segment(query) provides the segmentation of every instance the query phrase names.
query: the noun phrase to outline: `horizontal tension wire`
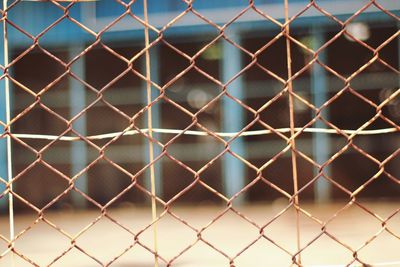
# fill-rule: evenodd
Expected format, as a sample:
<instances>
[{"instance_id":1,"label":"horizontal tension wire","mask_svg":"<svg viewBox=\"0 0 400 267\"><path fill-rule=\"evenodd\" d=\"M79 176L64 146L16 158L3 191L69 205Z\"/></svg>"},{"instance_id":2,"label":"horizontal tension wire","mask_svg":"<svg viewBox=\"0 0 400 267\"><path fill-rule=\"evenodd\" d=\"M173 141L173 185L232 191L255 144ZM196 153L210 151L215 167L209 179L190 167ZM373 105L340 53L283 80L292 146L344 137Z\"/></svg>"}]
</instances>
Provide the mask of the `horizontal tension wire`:
<instances>
[{"instance_id":1,"label":"horizontal tension wire","mask_svg":"<svg viewBox=\"0 0 400 267\"><path fill-rule=\"evenodd\" d=\"M343 129L339 130L322 128L302 128L298 127L294 128L295 132L319 133L332 134L339 134L343 133L347 134L364 135L374 135L392 133L400 131L396 128L389 128L370 130L349 130ZM79 141L83 139L78 136L63 136L51 135L29 134L21 134L15 133L9 134L7 133L0 136L0 139L5 138L9 135L22 139L34 139L49 140L72 141ZM221 137L250 136L266 135L276 133L274 132L285 133L290 133L291 128L278 128L273 130L259 130L239 132L211 132L215 135ZM130 136L149 132L149 128L145 128L138 130L131 130L124 132L116 132L96 135L86 136L85 138L89 140L93 140L110 139L119 136ZM180 134L196 136L213 136L209 132L203 131L173 129L153 128L152 132L167 134Z\"/></svg>"}]
</instances>

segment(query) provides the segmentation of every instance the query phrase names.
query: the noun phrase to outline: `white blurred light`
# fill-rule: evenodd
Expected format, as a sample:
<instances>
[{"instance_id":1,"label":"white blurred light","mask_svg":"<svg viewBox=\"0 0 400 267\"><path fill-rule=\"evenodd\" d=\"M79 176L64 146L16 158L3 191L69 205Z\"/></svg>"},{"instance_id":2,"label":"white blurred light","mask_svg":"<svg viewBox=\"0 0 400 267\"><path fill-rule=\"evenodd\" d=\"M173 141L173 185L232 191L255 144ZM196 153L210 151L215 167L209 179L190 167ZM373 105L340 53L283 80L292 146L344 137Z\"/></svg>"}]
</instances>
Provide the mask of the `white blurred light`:
<instances>
[{"instance_id":1,"label":"white blurred light","mask_svg":"<svg viewBox=\"0 0 400 267\"><path fill-rule=\"evenodd\" d=\"M187 96L187 101L191 107L193 107L199 109L206 105L209 100L209 95L205 92L202 90L198 89L194 89L190 91Z\"/></svg>"},{"instance_id":2,"label":"white blurred light","mask_svg":"<svg viewBox=\"0 0 400 267\"><path fill-rule=\"evenodd\" d=\"M346 26L346 31L351 35L357 39L363 41L369 39L370 35L370 30L367 24L359 22L355 22L357 23L351 23ZM344 37L350 41L354 42L354 40L350 37L346 35Z\"/></svg>"}]
</instances>

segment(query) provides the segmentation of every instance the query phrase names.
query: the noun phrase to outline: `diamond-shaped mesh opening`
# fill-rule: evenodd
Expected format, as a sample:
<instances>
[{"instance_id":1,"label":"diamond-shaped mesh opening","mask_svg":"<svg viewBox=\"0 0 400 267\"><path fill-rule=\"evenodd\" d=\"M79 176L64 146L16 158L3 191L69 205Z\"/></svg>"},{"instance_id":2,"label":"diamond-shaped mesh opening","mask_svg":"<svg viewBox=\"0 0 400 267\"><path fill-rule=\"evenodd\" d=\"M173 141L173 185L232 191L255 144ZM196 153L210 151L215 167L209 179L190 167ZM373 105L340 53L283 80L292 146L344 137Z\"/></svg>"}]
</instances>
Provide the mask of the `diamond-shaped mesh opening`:
<instances>
[{"instance_id":1,"label":"diamond-shaped mesh opening","mask_svg":"<svg viewBox=\"0 0 400 267\"><path fill-rule=\"evenodd\" d=\"M216 113L220 105L218 101L214 99L222 92L222 91L219 85L216 84L211 80L204 75L197 71L192 69L186 73L171 86L165 92L167 97L177 103L181 106L193 113L196 113L203 109L204 109L203 113L210 114L211 117L213 113ZM204 114L199 114L200 116Z\"/></svg>"},{"instance_id":2,"label":"diamond-shaped mesh opening","mask_svg":"<svg viewBox=\"0 0 400 267\"><path fill-rule=\"evenodd\" d=\"M36 36L41 33L56 22L59 18L63 16L63 10L53 4L43 3L34 3L26 1L17 4L12 7L10 14L10 19L16 24L23 28L25 31L34 36ZM16 15L26 12L30 11L37 13L44 11L47 14L46 19L35 18L38 20L34 23L29 23L29 19L26 17ZM14 16L11 14L15 14Z\"/></svg>"},{"instance_id":3,"label":"diamond-shaped mesh opening","mask_svg":"<svg viewBox=\"0 0 400 267\"><path fill-rule=\"evenodd\" d=\"M186 55L179 51L173 45L172 47L167 44L163 42L159 42L149 50L155 49L159 49L160 57L165 59L164 63L160 65L160 86L164 86L169 83L174 84L178 79L177 75L182 74L190 68L190 62ZM171 68L165 63L169 61L174 61L174 68Z\"/></svg>"},{"instance_id":4,"label":"diamond-shaped mesh opening","mask_svg":"<svg viewBox=\"0 0 400 267\"><path fill-rule=\"evenodd\" d=\"M356 129L360 127L367 121L374 116L375 112L374 108L369 105L364 101L350 92L344 92L341 96L334 100L330 105L331 117L329 121L337 127L345 129L346 128L350 128Z\"/></svg>"},{"instance_id":5,"label":"diamond-shaped mesh opening","mask_svg":"<svg viewBox=\"0 0 400 267\"><path fill-rule=\"evenodd\" d=\"M96 38L91 31L89 27L89 29L82 28L78 23L80 22L75 20L72 15L73 20L65 18L46 31L43 36L39 39L44 43L55 43L59 42L61 44L66 41L61 38L60 37L57 41L53 41L56 37L62 35L59 33L66 33L70 35L79 35L85 42L90 43L95 42ZM75 16L79 12L80 6L74 5L69 14L75 14ZM67 31L64 29L68 29Z\"/></svg>"},{"instance_id":6,"label":"diamond-shaped mesh opening","mask_svg":"<svg viewBox=\"0 0 400 267\"><path fill-rule=\"evenodd\" d=\"M353 258L352 251L345 247L340 244L328 236L324 234L321 236L309 246L306 248L302 254L303 258L302 259L304 264L311 265L318 265L335 264L339 265L346 264L352 261ZM319 249L324 246L323 250ZM318 253L315 252L318 251ZM317 254L317 256L314 255Z\"/></svg>"},{"instance_id":7,"label":"diamond-shaped mesh opening","mask_svg":"<svg viewBox=\"0 0 400 267\"><path fill-rule=\"evenodd\" d=\"M293 190L293 185L289 183L285 183L284 180L286 180L293 175L290 168L285 169L285 171L282 171L283 166L286 166L290 161L290 152L286 152L282 153L281 152L284 147L284 142L275 139L275 146L280 148L274 148L274 151L269 155L265 155L267 161L258 163L265 169L262 170L260 179L257 183L249 189L250 193L250 198L260 201L261 200L266 200L270 201L285 197L285 195L292 194Z\"/></svg>"},{"instance_id":8,"label":"diamond-shaped mesh opening","mask_svg":"<svg viewBox=\"0 0 400 267\"><path fill-rule=\"evenodd\" d=\"M3 1L0 61L0 129L0 266L239 266L368 265L398 264L397 250L399 239L399 107L398 4L394 1L337 1L237 0L233 1L145 0L119 0L115 1Z\"/></svg>"},{"instance_id":9,"label":"diamond-shaped mesh opening","mask_svg":"<svg viewBox=\"0 0 400 267\"><path fill-rule=\"evenodd\" d=\"M65 250L67 250L69 246L69 238L59 232L44 221L39 221L28 231L24 235L20 237L21 242L19 242L15 247L15 249L36 263L42 265L47 265L53 261L57 257ZM46 250L46 255L42 255L35 253L35 250ZM36 242L35 249L32 249L31 241Z\"/></svg>"},{"instance_id":10,"label":"diamond-shaped mesh opening","mask_svg":"<svg viewBox=\"0 0 400 267\"><path fill-rule=\"evenodd\" d=\"M208 52L203 52L199 58L198 56L198 62L206 60L217 60L220 55L221 50L216 41L216 39L219 35L218 28L210 24L205 20L193 12L186 12L185 14L180 16L179 19L174 18L170 20L171 24L166 28L164 29L163 34L166 36L163 39L184 53L190 56L194 56L203 51L208 50ZM174 35L175 30L188 24L192 24L196 28L197 34L192 35L191 45L188 45L188 40L182 40ZM163 29L156 21L153 25L159 29ZM172 12L169 14L164 14L164 18L172 14ZM175 6L180 6L180 3L176 3ZM150 21L152 19L150 15Z\"/></svg>"},{"instance_id":11,"label":"diamond-shaped mesh opening","mask_svg":"<svg viewBox=\"0 0 400 267\"><path fill-rule=\"evenodd\" d=\"M167 201L172 198L178 194L193 183L195 179L193 174L187 166L182 166L177 164L168 158L169 159L165 158L163 162L163 167L165 168L165 172L170 181L168 182L177 185L173 188L170 187L164 188L164 194Z\"/></svg>"},{"instance_id":12,"label":"diamond-shaped mesh opening","mask_svg":"<svg viewBox=\"0 0 400 267\"><path fill-rule=\"evenodd\" d=\"M172 259L176 255L185 249L192 244L197 240L197 233L189 227L184 224L170 215L164 215L160 220L157 225L161 233L163 233L163 241L159 243L159 252L161 256L167 259ZM148 246L151 246L153 242L153 234L150 228L141 234L139 238L141 242L142 242ZM174 237L174 232L168 230L172 228L176 228L186 238L178 238ZM174 243L172 246L170 240L174 239Z\"/></svg>"},{"instance_id":13,"label":"diamond-shaped mesh opening","mask_svg":"<svg viewBox=\"0 0 400 267\"><path fill-rule=\"evenodd\" d=\"M379 221L370 214L356 205L352 205L346 209L339 212L337 216L330 221L327 226L327 232L334 236L339 240L354 250L361 246L367 240L380 230L381 226ZM369 223L357 228L358 229L353 229L353 234L351 238L347 235L342 227L343 224L349 223L349 218L353 218L353 220L368 221Z\"/></svg>"},{"instance_id":14,"label":"diamond-shaped mesh opening","mask_svg":"<svg viewBox=\"0 0 400 267\"><path fill-rule=\"evenodd\" d=\"M379 61L376 61L364 68L361 73L354 77L351 82L352 88L356 89L358 92L362 90L361 95L367 96L376 96L371 99L375 103L379 103L379 101L376 101L377 95L384 89L388 89L396 86L396 78L398 74L387 64L391 64L395 65L393 61L387 61L383 62Z\"/></svg>"},{"instance_id":15,"label":"diamond-shaped mesh opening","mask_svg":"<svg viewBox=\"0 0 400 267\"><path fill-rule=\"evenodd\" d=\"M342 34L340 37L336 38L330 43L328 47L327 60L327 65L337 72L342 75L349 75L356 71L370 60L373 56L373 52L365 47L349 38L347 38ZM353 61L351 65L344 63L349 60ZM335 36L333 33L331 38Z\"/></svg>"},{"instance_id":16,"label":"diamond-shaped mesh opening","mask_svg":"<svg viewBox=\"0 0 400 267\"><path fill-rule=\"evenodd\" d=\"M34 205L39 208L45 207L48 203L61 194L68 188L68 181L53 170L38 163L32 168L27 172L19 174L17 180L13 184L15 187L14 191L26 200L28 202ZM37 185L41 185L34 191L28 189L31 187Z\"/></svg>"},{"instance_id":17,"label":"diamond-shaped mesh opening","mask_svg":"<svg viewBox=\"0 0 400 267\"><path fill-rule=\"evenodd\" d=\"M397 256L395 252L395 249L393 249L393 244L397 243L398 239L398 238L386 232L383 232L379 235L372 241L366 246L358 252L359 257L362 261L367 262L382 262L380 261L396 262L397 260ZM372 252L379 247L381 247L384 246L388 249L385 253L385 255L378 255L373 257L370 255L376 255Z\"/></svg>"},{"instance_id":18,"label":"diamond-shaped mesh opening","mask_svg":"<svg viewBox=\"0 0 400 267\"><path fill-rule=\"evenodd\" d=\"M125 191L127 192L119 198L125 202L113 202L108 208L107 216L115 222L116 222L123 227L134 233L140 234L144 231L152 233L151 229L146 230L152 222L152 214L148 212L147 208L151 198L148 193L145 193L136 187L132 187L129 191ZM159 216L162 214L164 206L157 202L157 215ZM95 219L95 215L100 215L97 213L91 216ZM145 242L148 242L152 239L149 239ZM136 200L140 198L140 201Z\"/></svg>"},{"instance_id":19,"label":"diamond-shaped mesh opening","mask_svg":"<svg viewBox=\"0 0 400 267\"><path fill-rule=\"evenodd\" d=\"M332 173L333 179L343 186L351 191L355 190L378 172L379 168L374 162L367 158L363 155L357 152L353 149L349 149L333 161L330 165L332 169ZM342 167L349 159L355 164L362 166L365 166L365 168L358 168L350 169Z\"/></svg>"},{"instance_id":20,"label":"diamond-shaped mesh opening","mask_svg":"<svg viewBox=\"0 0 400 267\"><path fill-rule=\"evenodd\" d=\"M23 115L18 117L12 125L22 133L38 134L59 135L66 131L67 127L65 119L60 116L55 110L50 110L46 107L41 106L40 104L36 104L36 105L32 107L25 111Z\"/></svg>"},{"instance_id":21,"label":"diamond-shaped mesh opening","mask_svg":"<svg viewBox=\"0 0 400 267\"><path fill-rule=\"evenodd\" d=\"M86 112L87 128L87 133L91 135L96 135L111 132L117 132L122 131L129 126L129 117L125 114L119 112L112 106L107 105L102 102L97 102L96 104L91 106ZM94 122L99 116L105 119L108 123L99 124Z\"/></svg>"},{"instance_id":22,"label":"diamond-shaped mesh opening","mask_svg":"<svg viewBox=\"0 0 400 267\"><path fill-rule=\"evenodd\" d=\"M275 242L276 245L285 250L293 254L298 251L296 247L297 231L296 218L298 218L301 227L307 227L307 232L305 232L300 237L300 244L302 247L307 245L312 239L320 233L320 225L302 213L298 214L296 210L293 206L287 208L287 204L282 204L276 203L274 208L268 213L268 217L264 217L264 221L262 223L264 235L271 241Z\"/></svg>"},{"instance_id":23,"label":"diamond-shaped mesh opening","mask_svg":"<svg viewBox=\"0 0 400 267\"><path fill-rule=\"evenodd\" d=\"M37 46L32 49L31 48L27 54L25 51L19 51L15 54L24 57L19 58L11 68L12 72L11 76L15 78L19 82L32 91L37 93L43 89L51 83L57 80L66 70L63 64L62 59L65 55L57 53L52 56L47 53L51 53L48 51L45 52Z\"/></svg>"},{"instance_id":24,"label":"diamond-shaped mesh opening","mask_svg":"<svg viewBox=\"0 0 400 267\"><path fill-rule=\"evenodd\" d=\"M72 236L76 235L84 228L96 219L101 213L99 209L92 203L88 201L80 194L73 190L71 190L63 196L49 208L45 212L45 218L60 228L65 232ZM73 201L82 203L83 202L86 208L91 211L85 212L72 204Z\"/></svg>"},{"instance_id":25,"label":"diamond-shaped mesh opening","mask_svg":"<svg viewBox=\"0 0 400 267\"><path fill-rule=\"evenodd\" d=\"M117 255L121 253L133 243L133 235L124 229L108 219L103 217L99 220L80 236L76 241L77 245L89 253L89 254L96 255L98 250L101 249L104 243L111 243L113 244L118 243L118 244L108 248L104 252L99 259L102 262L106 263L110 261ZM92 241L96 240L96 242Z\"/></svg>"},{"instance_id":26,"label":"diamond-shaped mesh opening","mask_svg":"<svg viewBox=\"0 0 400 267\"><path fill-rule=\"evenodd\" d=\"M132 183L132 174L128 173L127 174L125 170L121 170L116 167L111 165L104 160L100 160L87 171L88 180L87 181L89 189L88 195L94 200L100 204L104 205L115 199L119 194L122 191ZM102 193L106 190L107 194Z\"/></svg>"},{"instance_id":27,"label":"diamond-shaped mesh opening","mask_svg":"<svg viewBox=\"0 0 400 267\"><path fill-rule=\"evenodd\" d=\"M202 235L205 240L210 243L217 248L221 248L221 246L224 246L224 250L227 255L233 256L240 252L243 249L253 240L258 237L259 233L258 229L241 218L234 213L230 212L226 212L222 217L218 218L218 221L211 225L208 229L204 231ZM221 245L221 239L225 235L221 232L224 231L229 232L231 240L230 246L225 245ZM232 221L237 221L233 224Z\"/></svg>"}]
</instances>

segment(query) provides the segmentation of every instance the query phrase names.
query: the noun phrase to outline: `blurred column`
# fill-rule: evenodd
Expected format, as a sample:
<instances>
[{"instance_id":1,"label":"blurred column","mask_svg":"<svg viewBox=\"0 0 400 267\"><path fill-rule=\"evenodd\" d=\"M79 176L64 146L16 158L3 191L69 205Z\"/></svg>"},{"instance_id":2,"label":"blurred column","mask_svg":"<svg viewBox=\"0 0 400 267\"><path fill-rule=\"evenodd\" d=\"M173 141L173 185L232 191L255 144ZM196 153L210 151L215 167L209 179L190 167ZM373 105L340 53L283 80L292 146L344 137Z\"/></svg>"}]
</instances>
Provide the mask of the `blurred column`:
<instances>
[{"instance_id":1,"label":"blurred column","mask_svg":"<svg viewBox=\"0 0 400 267\"><path fill-rule=\"evenodd\" d=\"M319 64L313 64L311 75L311 91L313 98L313 104L317 107L319 107L327 101L328 97L328 84L326 72ZM329 158L331 149L330 148L330 141L329 134L323 133L313 133L313 152L314 160L319 164L325 163ZM320 177L315 183L314 186L315 200L320 203L329 201L331 197L331 184L324 177ZM315 51L325 43L325 33L320 27L314 26L312 29L312 47ZM324 49L318 56L319 60L326 63L326 53ZM317 120L314 127L319 128L326 128L326 124L319 120ZM329 111L325 108L321 114L325 119L329 120ZM323 173L327 175L331 174L329 165L323 169ZM318 174L320 170L314 170L314 175Z\"/></svg>"},{"instance_id":2,"label":"blurred column","mask_svg":"<svg viewBox=\"0 0 400 267\"><path fill-rule=\"evenodd\" d=\"M69 84L70 90L69 89L70 116L71 118L84 109L86 105L86 96L85 87L82 83L71 77L69 80ZM87 149L85 141L77 141L75 142L71 142L71 176L75 175L87 166ZM71 67L72 72L85 81L85 59L84 57L74 63ZM75 130L85 137L86 133L86 115L82 114L72 125L73 129ZM75 186L83 192L88 193L88 188L87 173L84 173L75 180ZM80 208L86 207L86 201L78 194L73 191L71 196L73 205ZM82 45L71 45L69 49L69 60L71 60L86 48Z\"/></svg>"},{"instance_id":3,"label":"blurred column","mask_svg":"<svg viewBox=\"0 0 400 267\"><path fill-rule=\"evenodd\" d=\"M245 169L244 164L229 154L226 155L222 163L223 185L223 189L226 196L230 198L245 186ZM229 98L225 97L222 103L222 124L224 132L239 132L244 126L244 110L240 105ZM225 83L238 73L242 68L242 55L240 50L229 43L225 41L222 44L222 67L221 72L222 82ZM237 99L244 99L244 89L243 78L241 75L227 87L228 92ZM236 153L243 157L245 156L245 148L243 138L241 137L233 141L230 146L231 151ZM233 30L226 30L225 32L229 39L240 45L241 44L240 35L236 30L232 29ZM243 203L244 199L244 196L240 196L235 202L239 204Z\"/></svg>"},{"instance_id":4,"label":"blurred column","mask_svg":"<svg viewBox=\"0 0 400 267\"><path fill-rule=\"evenodd\" d=\"M159 57L159 48L156 46L150 49L150 68L151 80L155 83L159 84L160 79L159 74ZM154 163L155 171L155 189L157 197L162 197L163 193L163 180L161 179L162 175L162 159ZM160 102L159 102L152 106L152 128L160 128L161 123ZM144 149L144 156L145 154L144 162L147 164L149 161L149 144L146 138ZM143 105L147 105L147 83L143 80ZM149 169L146 173L146 187L149 191L151 187L150 173ZM159 90L152 86L151 91L151 95L152 99L156 99L159 94ZM161 148L156 144L153 145L154 151L154 158L161 154ZM153 133L153 137L157 140L161 140L159 133ZM147 112L144 118L144 124L147 128ZM143 60L143 69L145 72L145 60Z\"/></svg>"},{"instance_id":5,"label":"blurred column","mask_svg":"<svg viewBox=\"0 0 400 267\"><path fill-rule=\"evenodd\" d=\"M0 176L3 180L7 181L7 150L6 139L0 139ZM3 78L0 82L0 120L4 123L6 123L6 106L5 85L5 81ZM7 197L3 197L0 201L0 209L5 210L8 205ZM3 42L0 42L0 65L4 65ZM0 182L0 195L6 188L5 184ZM1 131L0 129L0 134L4 134L4 127L0 125ZM2 70L1 74L2 76L3 72Z\"/></svg>"}]
</instances>

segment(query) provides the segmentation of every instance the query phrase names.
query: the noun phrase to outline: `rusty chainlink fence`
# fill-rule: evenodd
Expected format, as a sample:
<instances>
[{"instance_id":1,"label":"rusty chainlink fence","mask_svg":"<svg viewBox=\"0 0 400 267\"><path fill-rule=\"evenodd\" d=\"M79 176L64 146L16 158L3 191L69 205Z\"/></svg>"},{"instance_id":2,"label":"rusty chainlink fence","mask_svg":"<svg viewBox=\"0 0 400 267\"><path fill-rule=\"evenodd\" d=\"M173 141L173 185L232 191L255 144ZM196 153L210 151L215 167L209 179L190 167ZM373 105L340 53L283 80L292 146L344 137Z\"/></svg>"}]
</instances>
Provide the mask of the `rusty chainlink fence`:
<instances>
[{"instance_id":1,"label":"rusty chainlink fence","mask_svg":"<svg viewBox=\"0 0 400 267\"><path fill-rule=\"evenodd\" d=\"M375 135L398 134L400 127L398 123L386 116L382 110L390 102L399 97L398 88L380 102L373 102L352 87L352 82L364 70L377 61L398 75L400 70L380 57L380 52L387 44L399 38L400 30L376 47L372 47L349 32L346 27L366 10L373 7L400 23L400 18L377 1L370 0L345 20L336 17L313 0L306 2L299 12L289 16L289 0L282 0L281 8L284 12L284 19L275 19L265 11L259 9L256 1L249 0L247 5L226 23L222 24L212 21L193 5L193 0L181 0L186 9L161 27L152 26L147 17L147 4L144 0L144 13L136 14L133 10L138 1L115 0L124 11L100 30L95 30L70 15L70 10L81 3L77 1L48 1L63 12L62 16L37 35L32 35L15 23L9 16L23 0L5 1L1 16L4 28L4 51L5 63L1 65L7 100L7 120L1 122L4 132L1 137L8 140L8 177L1 177L0 181L6 189L0 196L9 200L10 236L0 235L0 239L8 245L8 249L1 254L0 259L11 253L35 267L40 265L15 247L16 243L39 222L44 223L70 240L69 248L53 259L49 259L50 265L54 265L72 249L76 249L102 266L110 266L131 249L140 246L155 256L155 265L173 266L178 259L198 243L203 243L225 258L227 265L235 266L235 261L261 238L266 240L288 255L295 266L302 266L301 253L323 236L328 237L353 254L353 259L346 264L369 264L358 257L358 252L372 242L384 231L400 242L399 232L386 224L399 213L400 207L387 217L380 217L366 205L358 201L357 195L378 177L385 175L399 187L400 179L385 169L386 164L396 157L400 151L398 147L383 160L379 160L354 143L353 139L360 135ZM101 159L131 178L131 184L105 204L101 204L74 185L83 173L87 172ZM132 240L132 244L108 262L103 262L79 245L79 237L104 218L125 230ZM259 231L259 236L235 255L228 255L222 247L215 246L201 234L228 212L233 212ZM54 172L68 183L68 187L60 194L43 207L39 208L13 190L13 185L21 176L39 164ZM202 180L202 174L225 154L229 154L255 172L257 176L232 197L224 195ZM72 190L98 209L102 213L84 227L76 235L72 235L46 217L45 212ZM370 237L359 247L351 247L328 230L326 226L350 206L358 206L381 223L381 229ZM64 67L64 73L37 92L26 86L9 73L10 68L36 48ZM125 70L102 88L95 88L73 72L72 66L95 47L102 47L125 64ZM261 180L286 198L288 204L269 221L264 224L259 224L246 216L246 210L239 210L233 203ZM182 218L171 209L176 201L199 184L215 195L224 203L225 208L206 225L199 227ZM93 92L97 97L72 118L65 118L41 101L52 87L65 77L74 79ZM281 84L283 89L257 109L231 94L227 88L252 66L257 66L263 73ZM192 112L167 95L169 88L189 71L195 71L217 86L220 90L218 94L196 112ZM350 148L357 151L378 167L378 171L355 190L350 190L336 181L325 172L332 162ZM196 17L204 23L216 29L220 33L193 55L189 55L164 38L164 33L189 14ZM251 59L232 77L226 82L197 65L198 58L208 49L221 40L226 41ZM253 119L238 132L230 133L213 131L197 120L201 113L225 96L253 115ZM349 75L344 76L319 59L319 55L332 43L343 35L370 51L371 56L368 62ZM58 141L69 142L83 142L97 153L97 158L87 164L85 168L73 176L68 176L47 162L41 155ZM325 179L348 197L348 203L326 220L320 220L302 206L298 195L308 189L321 179ZM76 26L96 39L69 61L60 58L41 45L41 41L52 28L66 21ZM109 214L109 207L132 188L136 188L152 199L151 206L153 221L142 229L135 231ZM274 24L281 29L275 37L255 52L251 52L231 38L227 33L233 25L250 11L255 12L264 20ZM215 142L223 145L224 149L199 169L193 169L169 153L169 147L183 135L205 135L213 138ZM337 126L322 116L322 112L345 93L349 93L376 110L374 115L357 129L345 129ZM103 96L111 86L127 73L131 73L147 84L148 103L133 114L128 114L111 103ZM316 65L346 85L336 92L320 106L316 106L296 91L293 82ZM125 135L139 135L147 139L150 161L137 172L132 172L111 159L106 155L107 148ZM341 29L317 49L291 35L291 25L310 9L332 21ZM174 217L176 221L189 227L197 236L196 240L173 257L166 257L157 251L157 223L166 215ZM109 108L124 118L127 126L122 132L91 135L83 135L73 127L74 123L92 107L99 103ZM243 136L250 138L256 135L273 135L287 142L285 148L259 167L229 148L232 143ZM192 174L193 181L170 199L166 200L155 194L156 181L154 165L163 158L167 158ZM119 53L103 41L104 33L124 19L131 19L143 27L143 48L131 57ZM302 133L324 133L344 137L347 143L322 164L317 163L315 159L296 148L296 140ZM164 44L191 64L163 85L152 80L150 48ZM38 107L54 116L66 126L59 136L17 133L13 131L13 125L33 109ZM292 251L270 238L264 231L290 208L295 208L297 216L297 250ZM168 103L191 118L191 124L181 129L152 128L152 107L161 102ZM281 77L258 62L258 56L281 38L285 39L287 77ZM287 192L264 177L262 172L287 152L291 152L291 179L285 182L292 184L294 193ZM276 128L260 118L260 113L267 109L285 94L289 102L289 124L284 128ZM15 232L13 226L13 200L18 200L37 214L37 219L20 231ZM11 146L13 142L36 154L36 159L18 173L12 173ZM29 38L32 44L9 61L7 31L10 27ZM10 86L19 90L23 90L34 98L33 102L18 114L12 114L10 106ZM320 233L304 245L300 243L302 229L299 224L300 216L306 216L320 226ZM297 160L305 160L318 170L317 174L304 185L299 186ZM301 69L294 71L291 62L291 43L308 52L309 60ZM295 101L300 103L314 112L313 118L304 125L295 125ZM141 235L145 232L154 232L154 247L141 243ZM148 171L151 177L151 187L147 188L138 182L139 177ZM49 140L40 150L26 143L28 139ZM369 129L377 119L385 121L390 127L383 129ZM145 59L146 72L139 71L133 66L139 58ZM162 142L156 138L164 134L175 135L167 142ZM251 131L254 124L261 124L264 130ZM325 128L312 128L317 121L323 122ZM140 122L147 115L147 125L143 128ZM155 148L160 149L160 154L152 153ZM151 98L151 89L157 97ZM100 146L95 140L104 140Z\"/></svg>"}]
</instances>

